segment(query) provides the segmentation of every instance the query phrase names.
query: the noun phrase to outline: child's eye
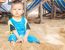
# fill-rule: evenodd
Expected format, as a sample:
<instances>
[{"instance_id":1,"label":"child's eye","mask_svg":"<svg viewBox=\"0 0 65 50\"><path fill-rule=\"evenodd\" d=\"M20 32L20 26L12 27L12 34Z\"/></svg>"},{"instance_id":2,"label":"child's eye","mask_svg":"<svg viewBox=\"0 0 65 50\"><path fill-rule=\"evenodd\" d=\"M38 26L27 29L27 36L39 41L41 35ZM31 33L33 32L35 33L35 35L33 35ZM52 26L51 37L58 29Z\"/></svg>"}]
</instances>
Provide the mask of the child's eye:
<instances>
[{"instance_id":1,"label":"child's eye","mask_svg":"<svg viewBox=\"0 0 65 50\"><path fill-rule=\"evenodd\" d=\"M15 10L17 9L12 9Z\"/></svg>"},{"instance_id":2,"label":"child's eye","mask_svg":"<svg viewBox=\"0 0 65 50\"><path fill-rule=\"evenodd\" d=\"M20 10L22 9L17 9Z\"/></svg>"}]
</instances>

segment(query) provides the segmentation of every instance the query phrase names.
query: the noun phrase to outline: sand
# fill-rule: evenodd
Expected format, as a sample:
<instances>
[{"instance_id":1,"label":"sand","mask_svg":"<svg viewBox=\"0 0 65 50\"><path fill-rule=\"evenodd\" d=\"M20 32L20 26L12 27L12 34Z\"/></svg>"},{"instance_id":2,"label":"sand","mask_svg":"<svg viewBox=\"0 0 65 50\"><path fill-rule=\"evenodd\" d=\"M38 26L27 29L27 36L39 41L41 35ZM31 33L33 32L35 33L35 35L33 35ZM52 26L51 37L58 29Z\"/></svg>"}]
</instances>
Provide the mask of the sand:
<instances>
[{"instance_id":1,"label":"sand","mask_svg":"<svg viewBox=\"0 0 65 50\"><path fill-rule=\"evenodd\" d=\"M39 44L34 43L30 43L26 42L28 43L17 44L13 47L11 47L10 43L9 43L7 38L8 38L9 33L7 25L1 24L0 25L0 40L1 38L0 43L0 50L65 50L65 20L60 19L62 20L47 20L49 19L45 20L47 19L43 20L43 23L39 24L33 24L35 23L31 24L30 25L31 29L30 34L31 34L35 36L40 39L41 43Z\"/></svg>"}]
</instances>

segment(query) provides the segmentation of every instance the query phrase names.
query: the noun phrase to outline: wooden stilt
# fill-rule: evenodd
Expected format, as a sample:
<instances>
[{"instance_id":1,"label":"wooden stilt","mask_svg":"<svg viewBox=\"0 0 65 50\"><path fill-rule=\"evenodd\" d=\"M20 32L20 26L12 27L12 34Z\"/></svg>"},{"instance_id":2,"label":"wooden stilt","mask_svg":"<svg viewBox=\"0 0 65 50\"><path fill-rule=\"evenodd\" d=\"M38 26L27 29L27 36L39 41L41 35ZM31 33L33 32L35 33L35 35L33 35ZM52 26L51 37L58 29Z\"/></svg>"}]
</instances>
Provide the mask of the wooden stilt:
<instances>
[{"instance_id":1,"label":"wooden stilt","mask_svg":"<svg viewBox=\"0 0 65 50\"><path fill-rule=\"evenodd\" d=\"M43 9L43 16L45 14L44 7Z\"/></svg>"},{"instance_id":2,"label":"wooden stilt","mask_svg":"<svg viewBox=\"0 0 65 50\"><path fill-rule=\"evenodd\" d=\"M54 14L54 20L56 17L56 8L54 4L54 9L55 7L54 11L55 9Z\"/></svg>"},{"instance_id":3,"label":"wooden stilt","mask_svg":"<svg viewBox=\"0 0 65 50\"><path fill-rule=\"evenodd\" d=\"M40 18L40 23L42 23L43 17L42 19L43 11L42 5L43 3L42 0L39 6L39 10Z\"/></svg>"},{"instance_id":4,"label":"wooden stilt","mask_svg":"<svg viewBox=\"0 0 65 50\"><path fill-rule=\"evenodd\" d=\"M56 17L56 7L54 3L54 2L53 0L53 4L54 12L54 20Z\"/></svg>"},{"instance_id":5,"label":"wooden stilt","mask_svg":"<svg viewBox=\"0 0 65 50\"><path fill-rule=\"evenodd\" d=\"M25 15L27 19L27 17L26 6L26 0L24 0L24 17Z\"/></svg>"},{"instance_id":6,"label":"wooden stilt","mask_svg":"<svg viewBox=\"0 0 65 50\"><path fill-rule=\"evenodd\" d=\"M51 0L51 10L52 8L51 14L51 18L55 19L56 17L56 8L54 2L54 0Z\"/></svg>"},{"instance_id":7,"label":"wooden stilt","mask_svg":"<svg viewBox=\"0 0 65 50\"><path fill-rule=\"evenodd\" d=\"M54 7L53 0L51 0L51 10L52 8L51 13L51 18L55 17L54 16Z\"/></svg>"}]
</instances>

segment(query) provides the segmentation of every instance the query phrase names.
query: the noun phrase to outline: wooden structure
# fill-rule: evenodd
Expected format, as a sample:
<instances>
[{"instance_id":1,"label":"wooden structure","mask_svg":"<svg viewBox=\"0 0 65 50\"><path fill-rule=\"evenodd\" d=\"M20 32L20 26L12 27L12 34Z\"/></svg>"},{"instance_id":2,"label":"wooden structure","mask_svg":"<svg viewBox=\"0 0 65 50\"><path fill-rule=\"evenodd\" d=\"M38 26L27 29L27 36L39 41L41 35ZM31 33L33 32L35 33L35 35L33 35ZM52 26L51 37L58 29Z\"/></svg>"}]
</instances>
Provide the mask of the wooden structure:
<instances>
[{"instance_id":1,"label":"wooden structure","mask_svg":"<svg viewBox=\"0 0 65 50\"><path fill-rule=\"evenodd\" d=\"M50 0L51 5L51 9L52 9L50 13L48 13L45 9L44 7L43 12L43 17L49 17L51 19L60 19L58 18L63 19L65 18L65 12L57 12L56 7L54 0Z\"/></svg>"},{"instance_id":2,"label":"wooden structure","mask_svg":"<svg viewBox=\"0 0 65 50\"><path fill-rule=\"evenodd\" d=\"M38 23L38 24L42 22L43 18L42 19L43 13L42 3L43 5L42 1L44 0L42 0L39 5L38 9L39 15L38 13L38 17L32 17L28 18L29 21L33 23ZM25 14L27 17L27 12L25 10ZM30 0L26 0L28 1ZM24 3L26 4L26 2ZM27 5L25 5L25 6L26 6Z\"/></svg>"},{"instance_id":3,"label":"wooden structure","mask_svg":"<svg viewBox=\"0 0 65 50\"><path fill-rule=\"evenodd\" d=\"M42 19L43 11L43 7L42 6L43 2L41 1L39 8L39 12L40 18L40 23L42 23L43 17Z\"/></svg>"},{"instance_id":4,"label":"wooden structure","mask_svg":"<svg viewBox=\"0 0 65 50\"><path fill-rule=\"evenodd\" d=\"M0 0L0 3L2 3L6 1L7 0Z\"/></svg>"},{"instance_id":5,"label":"wooden structure","mask_svg":"<svg viewBox=\"0 0 65 50\"><path fill-rule=\"evenodd\" d=\"M29 19L31 20L35 23L42 23L43 17L49 17L50 19L63 18L64 20L65 16L65 12L57 12L56 7L54 0L51 0L49 1L51 5L51 12L49 12L51 13L47 12L45 8L43 8L43 4L45 3L42 2L48 2L46 1L41 0L40 4L39 5L39 14L37 19L36 17L34 18ZM27 19L28 18L27 15L26 5L28 0L22 0L24 5L24 17L25 15ZM1 4L2 3L6 1L4 0L0 0L0 6Z\"/></svg>"}]
</instances>

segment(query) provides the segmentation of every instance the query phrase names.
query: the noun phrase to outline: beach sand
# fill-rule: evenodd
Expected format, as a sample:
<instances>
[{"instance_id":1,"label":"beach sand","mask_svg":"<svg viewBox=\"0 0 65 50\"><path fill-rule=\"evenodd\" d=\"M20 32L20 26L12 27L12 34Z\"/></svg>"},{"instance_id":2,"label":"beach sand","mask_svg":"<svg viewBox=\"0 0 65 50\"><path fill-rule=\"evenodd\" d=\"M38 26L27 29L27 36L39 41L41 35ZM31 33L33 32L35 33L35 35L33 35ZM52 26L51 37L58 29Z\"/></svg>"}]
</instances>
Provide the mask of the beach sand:
<instances>
[{"instance_id":1,"label":"beach sand","mask_svg":"<svg viewBox=\"0 0 65 50\"><path fill-rule=\"evenodd\" d=\"M8 34L9 36L8 26L4 24L0 24L0 50L15 50L13 49L18 50L65 50L65 20L64 19L62 20L63 19L57 20L52 19L54 20L51 19L51 20L48 19L44 19L43 22L44 23L38 24L33 24L35 23L31 24L30 25L31 29L30 34L34 35L35 36L39 39L40 39L40 42L42 43L38 44L34 43L30 43L26 42L28 43L16 44L16 46L12 47L11 47L9 42L8 41Z\"/></svg>"}]
</instances>

